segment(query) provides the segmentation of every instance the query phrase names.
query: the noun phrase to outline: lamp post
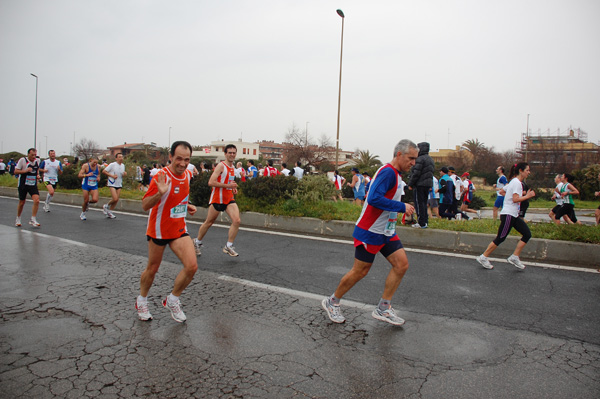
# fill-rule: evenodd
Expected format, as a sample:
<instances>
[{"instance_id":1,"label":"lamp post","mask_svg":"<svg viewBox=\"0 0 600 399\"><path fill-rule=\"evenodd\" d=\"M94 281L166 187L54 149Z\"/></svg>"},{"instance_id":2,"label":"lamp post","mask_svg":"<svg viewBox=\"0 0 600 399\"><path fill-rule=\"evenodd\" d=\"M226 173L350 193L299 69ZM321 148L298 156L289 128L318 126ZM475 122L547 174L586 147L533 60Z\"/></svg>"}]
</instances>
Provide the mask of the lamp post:
<instances>
[{"instance_id":1,"label":"lamp post","mask_svg":"<svg viewBox=\"0 0 600 399\"><path fill-rule=\"evenodd\" d=\"M310 122L306 122L305 137L305 146L308 147L308 123Z\"/></svg>"},{"instance_id":2,"label":"lamp post","mask_svg":"<svg viewBox=\"0 0 600 399\"><path fill-rule=\"evenodd\" d=\"M529 123L529 118L530 114L527 114L527 119L526 136L526 149L525 162L527 162L528 158L528 150L529 142L528 137L529 127L528 129Z\"/></svg>"},{"instance_id":3,"label":"lamp post","mask_svg":"<svg viewBox=\"0 0 600 399\"><path fill-rule=\"evenodd\" d=\"M32 73L31 74L34 78L35 76L36 82L36 91L35 110L35 118L34 137L34 143L33 147L36 148L37 136L37 113L38 93L38 76Z\"/></svg>"},{"instance_id":4,"label":"lamp post","mask_svg":"<svg viewBox=\"0 0 600 399\"><path fill-rule=\"evenodd\" d=\"M343 45L343 40L344 24L345 16L342 10L338 9L336 12L342 19L341 41L340 60L339 88L338 95L338 103L337 124L336 147L336 160L335 169L339 168L338 167L339 151L339 138L340 116L341 93L342 71L342 67Z\"/></svg>"},{"instance_id":5,"label":"lamp post","mask_svg":"<svg viewBox=\"0 0 600 399\"><path fill-rule=\"evenodd\" d=\"M170 147L171 145L171 138L170 140L171 132L171 127L169 127L169 135L168 140L169 138L168 142L168 146L166 147Z\"/></svg>"}]
</instances>

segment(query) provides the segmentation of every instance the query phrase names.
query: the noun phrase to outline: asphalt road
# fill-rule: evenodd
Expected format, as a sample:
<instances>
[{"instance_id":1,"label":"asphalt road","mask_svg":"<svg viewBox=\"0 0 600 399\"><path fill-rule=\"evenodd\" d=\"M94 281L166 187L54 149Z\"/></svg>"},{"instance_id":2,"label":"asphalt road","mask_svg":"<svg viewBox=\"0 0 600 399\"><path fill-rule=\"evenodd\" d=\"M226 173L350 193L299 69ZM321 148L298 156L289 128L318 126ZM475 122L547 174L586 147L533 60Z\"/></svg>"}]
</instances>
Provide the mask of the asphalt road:
<instances>
[{"instance_id":1,"label":"asphalt road","mask_svg":"<svg viewBox=\"0 0 600 399\"><path fill-rule=\"evenodd\" d=\"M195 308L190 305L198 290L215 302L214 308L222 306L223 293L210 295L209 281L227 282L244 288L235 297L243 318L268 310L268 318L275 321L289 310L276 307L277 302L288 303L290 297L302 298L292 304L301 308L299 319L309 320L299 328L306 335L329 342L323 353L334 351L336 370L324 371L316 365L314 373L327 380L323 374L331 371L336 376L351 372L353 361L368 369L383 369L374 376L392 380L378 384L367 378L346 380L346 385L326 384L331 390L311 392L308 388L292 390L294 395L313 397L338 397L341 391L350 397L597 397L600 392L600 276L596 273L535 267L520 271L507 263L496 261L494 270L485 270L471 257L408 251L410 268L393 301L394 308L407 322L404 328L394 329L370 318L370 309L379 299L388 269L387 262L379 254L371 271L341 302L348 320L344 326L332 325L320 309L319 298L332 293L340 279L353 263L353 249L350 242L244 229L238 235L235 245L240 257L233 258L221 253L228 233L226 228L214 226L204 239L203 255L199 259L199 274L181 298L188 317L187 326L194 325ZM39 212L40 229L26 225L32 208L29 202L24 209L22 230L39 233L40 240L51 236L61 238L59 248L71 241L88 245L88 256L73 256L82 268L112 269L118 266L115 276L126 273L119 281L133 302L147 250L145 235L146 217L117 213L117 219L109 220L98 210L88 211L88 221L79 220L79 208L54 204L50 213ZM29 250L6 247L8 238L22 234L13 227L17 200L0 198L3 252ZM285 397L280 390L267 389L251 395L237 386L230 391L194 391L194 397ZM409 369L405 389L398 391L389 387L405 377L389 370ZM0 387L6 387L13 363L0 368ZM177 266L179 260L167 250L165 273ZM9 333L0 329L0 337L5 356ZM277 345L267 339L254 337L262 348ZM487 373L482 370L494 370L495 377L486 376L483 384L476 376ZM10 321L11 306L2 306L4 321ZM252 295L270 297L268 306ZM136 318L128 304L124 317ZM199 224L189 223L190 233L195 234ZM4 259L2 266L15 261ZM275 334L273 330L267 328L265 334ZM395 336L394 330L403 331L402 335ZM341 337L334 336L335 331L343 332ZM560 390L552 384L560 382ZM526 380L514 386L522 377Z\"/></svg>"}]
</instances>

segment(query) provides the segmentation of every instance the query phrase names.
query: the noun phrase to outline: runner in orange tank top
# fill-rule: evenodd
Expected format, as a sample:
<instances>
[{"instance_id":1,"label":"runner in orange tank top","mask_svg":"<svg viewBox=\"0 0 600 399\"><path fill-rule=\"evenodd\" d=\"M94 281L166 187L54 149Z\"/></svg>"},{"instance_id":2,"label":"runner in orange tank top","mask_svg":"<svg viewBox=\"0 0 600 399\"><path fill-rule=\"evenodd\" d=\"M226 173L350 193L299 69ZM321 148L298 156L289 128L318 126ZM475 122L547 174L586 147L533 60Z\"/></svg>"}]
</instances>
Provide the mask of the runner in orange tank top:
<instances>
[{"instance_id":1,"label":"runner in orange tank top","mask_svg":"<svg viewBox=\"0 0 600 399\"><path fill-rule=\"evenodd\" d=\"M239 209L234 199L234 195L237 194L237 184L234 180L234 163L237 153L236 145L230 144L224 148L225 160L219 163L214 170L210 178L208 185L212 188L207 217L204 223L199 228L197 239L194 240L196 255L201 256L201 251L202 239L213 224L218 216L222 212L226 212L232 222L229 230L227 243L223 248L223 252L231 256L240 256L233 247L233 243L237 235L241 223Z\"/></svg>"},{"instance_id":2,"label":"runner in orange tank top","mask_svg":"<svg viewBox=\"0 0 600 399\"><path fill-rule=\"evenodd\" d=\"M168 167L162 170L154 176L147 191L142 200L142 208L146 211L150 211L146 235L148 242L148 264L141 276L140 283L140 294L136 301L136 307L139 319L145 321L153 319L149 309L147 297L161 263L166 246L170 246L171 249L183 263L183 268L175 279L173 290L163 301L163 306L170 310L173 319L178 322L184 322L186 317L181 308L179 297L192 280L198 268L193 243L187 231L185 217L188 212L192 216L196 211L196 207L188 203L189 192L190 172L186 170L191 158L192 148L190 144L184 141L177 141L172 144L169 157L171 162Z\"/></svg>"}]
</instances>

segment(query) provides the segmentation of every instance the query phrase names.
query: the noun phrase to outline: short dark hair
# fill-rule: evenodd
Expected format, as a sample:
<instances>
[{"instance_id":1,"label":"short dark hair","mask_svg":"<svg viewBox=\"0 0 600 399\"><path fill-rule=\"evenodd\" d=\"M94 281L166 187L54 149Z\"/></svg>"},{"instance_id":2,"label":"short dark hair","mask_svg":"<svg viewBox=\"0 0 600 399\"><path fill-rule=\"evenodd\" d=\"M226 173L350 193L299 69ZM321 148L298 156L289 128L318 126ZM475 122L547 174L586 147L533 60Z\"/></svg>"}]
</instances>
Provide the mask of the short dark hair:
<instances>
[{"instance_id":1,"label":"short dark hair","mask_svg":"<svg viewBox=\"0 0 600 399\"><path fill-rule=\"evenodd\" d=\"M178 146L183 146L188 148L191 154L193 151L192 147L190 143L186 141L176 141L172 143L170 151L170 155L173 156L174 156L175 150Z\"/></svg>"},{"instance_id":2,"label":"short dark hair","mask_svg":"<svg viewBox=\"0 0 600 399\"><path fill-rule=\"evenodd\" d=\"M297 161L296 164L298 167L301 167L302 165L300 161Z\"/></svg>"},{"instance_id":3,"label":"short dark hair","mask_svg":"<svg viewBox=\"0 0 600 399\"><path fill-rule=\"evenodd\" d=\"M287 167L287 164L286 163L282 163L282 167L285 168Z\"/></svg>"},{"instance_id":4,"label":"short dark hair","mask_svg":"<svg viewBox=\"0 0 600 399\"><path fill-rule=\"evenodd\" d=\"M117 158L119 154L120 155L124 155L120 152L119 152L115 154L115 158Z\"/></svg>"},{"instance_id":5,"label":"short dark hair","mask_svg":"<svg viewBox=\"0 0 600 399\"><path fill-rule=\"evenodd\" d=\"M56 151L52 149L48 151L48 154L50 154L50 152L54 152Z\"/></svg>"},{"instance_id":6,"label":"short dark hair","mask_svg":"<svg viewBox=\"0 0 600 399\"><path fill-rule=\"evenodd\" d=\"M236 151L237 153L237 147L233 144L228 144L224 149L224 153L227 153L230 148L234 148Z\"/></svg>"},{"instance_id":7,"label":"short dark hair","mask_svg":"<svg viewBox=\"0 0 600 399\"><path fill-rule=\"evenodd\" d=\"M273 165L273 160L271 159L269 160L268 161L268 165L272 167Z\"/></svg>"},{"instance_id":8,"label":"short dark hair","mask_svg":"<svg viewBox=\"0 0 600 399\"><path fill-rule=\"evenodd\" d=\"M34 148L29 148L27 152L28 155L31 151L36 151L36 152L38 151Z\"/></svg>"},{"instance_id":9,"label":"short dark hair","mask_svg":"<svg viewBox=\"0 0 600 399\"><path fill-rule=\"evenodd\" d=\"M253 167L255 165L253 160L248 160L248 162L247 160L248 164L252 165Z\"/></svg>"}]
</instances>

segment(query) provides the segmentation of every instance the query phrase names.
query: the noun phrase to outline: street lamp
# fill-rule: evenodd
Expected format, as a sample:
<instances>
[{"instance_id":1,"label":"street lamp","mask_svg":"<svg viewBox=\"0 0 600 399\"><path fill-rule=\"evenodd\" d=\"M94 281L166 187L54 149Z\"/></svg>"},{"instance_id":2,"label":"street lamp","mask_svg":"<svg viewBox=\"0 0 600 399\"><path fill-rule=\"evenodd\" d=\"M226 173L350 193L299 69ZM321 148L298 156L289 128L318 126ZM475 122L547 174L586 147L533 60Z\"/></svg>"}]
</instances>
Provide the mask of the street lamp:
<instances>
[{"instance_id":1,"label":"street lamp","mask_svg":"<svg viewBox=\"0 0 600 399\"><path fill-rule=\"evenodd\" d=\"M310 122L306 122L305 137L306 135L305 140L305 146L308 147L308 123Z\"/></svg>"},{"instance_id":2,"label":"street lamp","mask_svg":"<svg viewBox=\"0 0 600 399\"><path fill-rule=\"evenodd\" d=\"M32 76L36 78L36 93L35 112L35 118L34 137L34 143L33 147L36 148L37 132L37 112L38 92L38 76L32 73L31 74Z\"/></svg>"},{"instance_id":3,"label":"street lamp","mask_svg":"<svg viewBox=\"0 0 600 399\"><path fill-rule=\"evenodd\" d=\"M528 138L529 128L528 129L529 123L529 118L530 114L527 114L527 120L526 137L526 149L525 162L527 162L528 158L528 150L529 142Z\"/></svg>"},{"instance_id":4,"label":"street lamp","mask_svg":"<svg viewBox=\"0 0 600 399\"><path fill-rule=\"evenodd\" d=\"M342 69L343 43L343 39L344 25L345 16L342 10L338 9L336 12L342 19L341 41L340 60L339 88L338 95L338 104L337 125L336 148L336 160L335 169L339 168L338 167L339 149L339 137L340 115L341 93Z\"/></svg>"}]
</instances>

